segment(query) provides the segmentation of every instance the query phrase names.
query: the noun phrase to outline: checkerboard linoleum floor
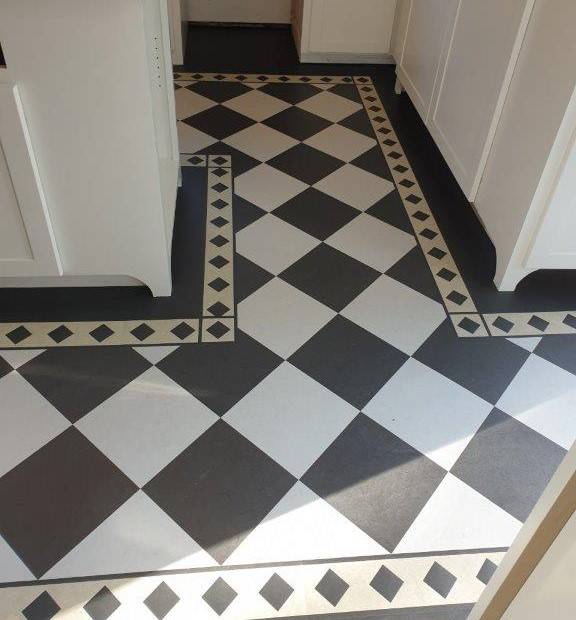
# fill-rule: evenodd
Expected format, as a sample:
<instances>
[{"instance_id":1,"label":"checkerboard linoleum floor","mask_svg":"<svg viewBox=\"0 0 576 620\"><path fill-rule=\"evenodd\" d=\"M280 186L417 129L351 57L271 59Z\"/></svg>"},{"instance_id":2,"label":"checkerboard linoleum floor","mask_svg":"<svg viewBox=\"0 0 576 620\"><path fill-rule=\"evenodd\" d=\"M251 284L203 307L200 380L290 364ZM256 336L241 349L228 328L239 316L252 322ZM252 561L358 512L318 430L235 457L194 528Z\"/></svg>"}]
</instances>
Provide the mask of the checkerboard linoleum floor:
<instances>
[{"instance_id":1,"label":"checkerboard linoleum floor","mask_svg":"<svg viewBox=\"0 0 576 620\"><path fill-rule=\"evenodd\" d=\"M448 318L354 85L180 82L176 94L183 152L232 153L235 181L237 331L236 343L171 347L119 347L0 351L0 581L8 582L191 568L508 547L576 435L576 345L571 337L459 339Z\"/></svg>"}]
</instances>

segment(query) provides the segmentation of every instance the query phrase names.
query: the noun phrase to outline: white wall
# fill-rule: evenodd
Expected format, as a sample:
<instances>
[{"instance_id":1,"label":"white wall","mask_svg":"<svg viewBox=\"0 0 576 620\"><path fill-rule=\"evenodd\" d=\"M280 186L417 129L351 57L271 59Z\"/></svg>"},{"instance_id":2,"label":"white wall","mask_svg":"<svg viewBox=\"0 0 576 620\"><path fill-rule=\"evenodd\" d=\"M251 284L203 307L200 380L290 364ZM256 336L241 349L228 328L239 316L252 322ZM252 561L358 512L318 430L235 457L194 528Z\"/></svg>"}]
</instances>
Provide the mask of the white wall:
<instances>
[{"instance_id":1,"label":"white wall","mask_svg":"<svg viewBox=\"0 0 576 620\"><path fill-rule=\"evenodd\" d=\"M188 19L192 21L221 22L270 23L290 23L290 16L291 0L187 0L187 11Z\"/></svg>"}]
</instances>

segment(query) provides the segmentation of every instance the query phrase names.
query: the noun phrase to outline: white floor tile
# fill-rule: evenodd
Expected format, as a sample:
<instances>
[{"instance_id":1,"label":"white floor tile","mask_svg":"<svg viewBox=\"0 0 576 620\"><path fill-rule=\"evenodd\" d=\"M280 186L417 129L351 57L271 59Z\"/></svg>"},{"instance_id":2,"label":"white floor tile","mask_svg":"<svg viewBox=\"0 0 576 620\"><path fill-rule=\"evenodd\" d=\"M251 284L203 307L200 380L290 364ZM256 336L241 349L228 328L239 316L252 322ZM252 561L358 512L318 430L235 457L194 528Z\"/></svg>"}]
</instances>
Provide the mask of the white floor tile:
<instances>
[{"instance_id":1,"label":"white floor tile","mask_svg":"<svg viewBox=\"0 0 576 620\"><path fill-rule=\"evenodd\" d=\"M253 90L227 101L222 105L259 122L260 122L290 107L290 104L271 96L257 90Z\"/></svg>"},{"instance_id":2,"label":"white floor tile","mask_svg":"<svg viewBox=\"0 0 576 620\"><path fill-rule=\"evenodd\" d=\"M381 272L385 272L403 257L407 253L416 246L416 241L412 235L406 233L367 214L361 214L326 240L327 244Z\"/></svg>"},{"instance_id":3,"label":"white floor tile","mask_svg":"<svg viewBox=\"0 0 576 620\"><path fill-rule=\"evenodd\" d=\"M281 132L262 124L255 124L223 140L223 142L254 158L264 162L269 160L290 148L298 143L298 141Z\"/></svg>"},{"instance_id":4,"label":"white floor tile","mask_svg":"<svg viewBox=\"0 0 576 620\"><path fill-rule=\"evenodd\" d=\"M382 388L363 410L365 414L418 450L445 469L450 470L492 409L492 405L435 371L411 358L400 369Z\"/></svg>"},{"instance_id":5,"label":"white floor tile","mask_svg":"<svg viewBox=\"0 0 576 620\"><path fill-rule=\"evenodd\" d=\"M135 350L152 364L156 364L178 348L178 346L148 346L146 347L134 347Z\"/></svg>"},{"instance_id":6,"label":"white floor tile","mask_svg":"<svg viewBox=\"0 0 576 620\"><path fill-rule=\"evenodd\" d=\"M276 276L319 244L318 240L271 214L267 214L249 226L241 230L236 237L236 245L238 253L249 259Z\"/></svg>"},{"instance_id":7,"label":"white floor tile","mask_svg":"<svg viewBox=\"0 0 576 620\"><path fill-rule=\"evenodd\" d=\"M62 415L31 385L21 376L16 372L10 372L0 380L1 403L0 408L0 477L20 463L70 426L69 421Z\"/></svg>"},{"instance_id":8,"label":"white floor tile","mask_svg":"<svg viewBox=\"0 0 576 620\"><path fill-rule=\"evenodd\" d=\"M262 164L239 176L235 180L235 193L242 198L267 211L271 211L307 189L308 185L266 164Z\"/></svg>"},{"instance_id":9,"label":"white floor tile","mask_svg":"<svg viewBox=\"0 0 576 620\"><path fill-rule=\"evenodd\" d=\"M272 562L281 558L288 561L386 554L386 550L318 496L298 481L281 501L230 556L225 564L232 565L236 564Z\"/></svg>"},{"instance_id":10,"label":"white floor tile","mask_svg":"<svg viewBox=\"0 0 576 620\"><path fill-rule=\"evenodd\" d=\"M238 305L239 328L282 357L287 358L298 349L330 320L336 313L316 300L281 280L274 278Z\"/></svg>"},{"instance_id":11,"label":"white floor tile","mask_svg":"<svg viewBox=\"0 0 576 620\"><path fill-rule=\"evenodd\" d=\"M387 180L360 169L348 163L314 185L315 188L362 211L366 210L394 190L394 184Z\"/></svg>"},{"instance_id":12,"label":"white floor tile","mask_svg":"<svg viewBox=\"0 0 576 620\"><path fill-rule=\"evenodd\" d=\"M178 120L182 120L211 108L218 104L211 100L197 93L186 88L180 88L175 91L175 97L176 117Z\"/></svg>"},{"instance_id":13,"label":"white floor tile","mask_svg":"<svg viewBox=\"0 0 576 620\"><path fill-rule=\"evenodd\" d=\"M96 408L76 424L77 428L140 487L147 482L183 450L220 418L193 396L170 379L156 367L152 367L143 374Z\"/></svg>"},{"instance_id":14,"label":"white floor tile","mask_svg":"<svg viewBox=\"0 0 576 620\"><path fill-rule=\"evenodd\" d=\"M35 576L31 572L17 555L0 535L0 582L7 582L20 581L35 580Z\"/></svg>"},{"instance_id":15,"label":"white floor tile","mask_svg":"<svg viewBox=\"0 0 576 620\"><path fill-rule=\"evenodd\" d=\"M305 110L335 123L344 119L361 109L363 106L358 103L330 92L325 91L305 100L297 106Z\"/></svg>"},{"instance_id":16,"label":"white floor tile","mask_svg":"<svg viewBox=\"0 0 576 620\"><path fill-rule=\"evenodd\" d=\"M218 140L201 131L200 131L181 121L178 121L177 125L179 145L179 149L181 153L195 153L216 143Z\"/></svg>"},{"instance_id":17,"label":"white floor tile","mask_svg":"<svg viewBox=\"0 0 576 620\"><path fill-rule=\"evenodd\" d=\"M44 351L44 349L29 350L27 349L14 349L10 350L0 350L0 357L9 363L15 370Z\"/></svg>"},{"instance_id":18,"label":"white floor tile","mask_svg":"<svg viewBox=\"0 0 576 620\"><path fill-rule=\"evenodd\" d=\"M540 342L542 338L538 337L524 337L522 338L508 338L509 341L523 348L528 351L533 352Z\"/></svg>"},{"instance_id":19,"label":"white floor tile","mask_svg":"<svg viewBox=\"0 0 576 620\"><path fill-rule=\"evenodd\" d=\"M441 304L384 275L379 278L344 309L341 314L407 354L411 356L447 317Z\"/></svg>"},{"instance_id":20,"label":"white floor tile","mask_svg":"<svg viewBox=\"0 0 576 620\"><path fill-rule=\"evenodd\" d=\"M141 491L139 491L124 504L52 568L44 577L49 578L59 578L121 573L140 572L167 569L202 567L216 565L214 559L206 552L151 500Z\"/></svg>"},{"instance_id":21,"label":"white floor tile","mask_svg":"<svg viewBox=\"0 0 576 620\"><path fill-rule=\"evenodd\" d=\"M394 551L396 553L405 553L501 547L509 547L521 528L522 523L494 504L486 498L449 473L441 483Z\"/></svg>"},{"instance_id":22,"label":"white floor tile","mask_svg":"<svg viewBox=\"0 0 576 620\"><path fill-rule=\"evenodd\" d=\"M241 433L295 476L301 477L316 460L354 418L358 412L355 408L285 361L272 373L237 404L224 417L225 421Z\"/></svg>"},{"instance_id":23,"label":"white floor tile","mask_svg":"<svg viewBox=\"0 0 576 620\"><path fill-rule=\"evenodd\" d=\"M568 450L576 439L576 376L553 364L532 354L528 359L497 403L497 407Z\"/></svg>"},{"instance_id":24,"label":"white floor tile","mask_svg":"<svg viewBox=\"0 0 576 620\"><path fill-rule=\"evenodd\" d=\"M305 140L306 144L340 159L348 162L358 157L371 148L377 145L377 142L373 139L339 125L332 125L322 131Z\"/></svg>"}]
</instances>

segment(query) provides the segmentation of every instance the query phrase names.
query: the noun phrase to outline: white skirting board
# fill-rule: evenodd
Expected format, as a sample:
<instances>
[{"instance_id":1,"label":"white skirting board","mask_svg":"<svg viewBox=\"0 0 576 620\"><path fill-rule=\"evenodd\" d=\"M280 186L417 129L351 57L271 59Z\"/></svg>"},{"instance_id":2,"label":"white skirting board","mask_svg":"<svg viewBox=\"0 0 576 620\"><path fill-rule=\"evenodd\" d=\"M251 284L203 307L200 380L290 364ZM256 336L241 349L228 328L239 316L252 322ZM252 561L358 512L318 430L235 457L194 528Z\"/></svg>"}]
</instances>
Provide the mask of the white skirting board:
<instances>
[{"instance_id":1,"label":"white skirting board","mask_svg":"<svg viewBox=\"0 0 576 620\"><path fill-rule=\"evenodd\" d=\"M301 63L319 63L342 64L395 64L394 59L390 53L378 54L365 54L343 53L306 52L299 55Z\"/></svg>"}]
</instances>

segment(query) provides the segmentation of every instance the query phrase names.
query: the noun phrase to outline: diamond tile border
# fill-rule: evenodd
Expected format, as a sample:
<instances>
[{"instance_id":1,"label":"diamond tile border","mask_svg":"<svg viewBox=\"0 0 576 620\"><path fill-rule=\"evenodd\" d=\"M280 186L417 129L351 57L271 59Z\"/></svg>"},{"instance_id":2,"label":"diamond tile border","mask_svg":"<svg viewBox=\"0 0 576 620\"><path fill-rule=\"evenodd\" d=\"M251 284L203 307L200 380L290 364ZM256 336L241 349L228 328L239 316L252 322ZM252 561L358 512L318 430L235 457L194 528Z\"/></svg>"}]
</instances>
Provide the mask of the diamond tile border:
<instances>
[{"instance_id":1,"label":"diamond tile border","mask_svg":"<svg viewBox=\"0 0 576 620\"><path fill-rule=\"evenodd\" d=\"M338 84L352 84L354 81L351 76L338 76L332 75L328 76L316 75L284 75L280 74L276 75L264 74L238 74L206 73L174 72L174 80L177 82L181 81L190 82L200 81L233 82L270 83Z\"/></svg>"},{"instance_id":2,"label":"diamond tile border","mask_svg":"<svg viewBox=\"0 0 576 620\"><path fill-rule=\"evenodd\" d=\"M576 310L572 311L538 312L516 313L482 314L491 336L501 337L563 335L576 334Z\"/></svg>"},{"instance_id":3,"label":"diamond tile border","mask_svg":"<svg viewBox=\"0 0 576 620\"><path fill-rule=\"evenodd\" d=\"M291 617L340 612L358 612L413 608L421 610L442 605L450 606L476 603L487 582L485 565L499 565L506 550L494 550L402 555L329 561L295 562L273 565L170 571L154 574L75 580L58 580L0 587L0 612L10 617L17 616L38 601L51 601L51 608L65 610L67 619L85 618L86 609L105 594L122 613L122 607L134 617L149 617L150 599L160 589L170 600L171 608L179 617L214 618L216 614L229 619ZM433 575L440 575L448 587L440 587Z\"/></svg>"},{"instance_id":4,"label":"diamond tile border","mask_svg":"<svg viewBox=\"0 0 576 620\"><path fill-rule=\"evenodd\" d=\"M166 345L204 343L231 342L235 339L234 265L235 247L233 228L233 178L231 157L227 155L198 156L193 154L181 154L181 166L207 167L207 199L203 297L203 317L190 317L171 319L151 319L47 322L0 323L0 349L90 346L111 346Z\"/></svg>"}]
</instances>

